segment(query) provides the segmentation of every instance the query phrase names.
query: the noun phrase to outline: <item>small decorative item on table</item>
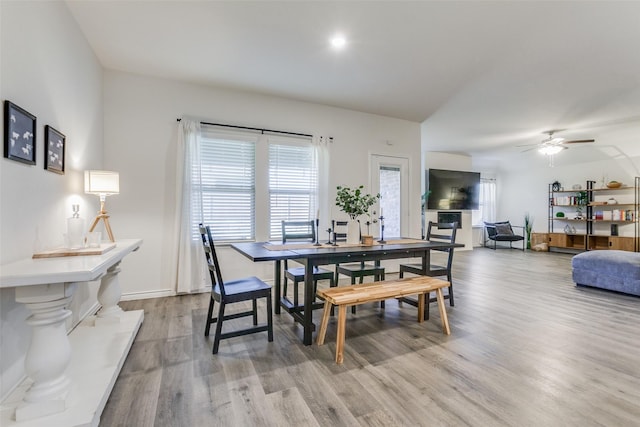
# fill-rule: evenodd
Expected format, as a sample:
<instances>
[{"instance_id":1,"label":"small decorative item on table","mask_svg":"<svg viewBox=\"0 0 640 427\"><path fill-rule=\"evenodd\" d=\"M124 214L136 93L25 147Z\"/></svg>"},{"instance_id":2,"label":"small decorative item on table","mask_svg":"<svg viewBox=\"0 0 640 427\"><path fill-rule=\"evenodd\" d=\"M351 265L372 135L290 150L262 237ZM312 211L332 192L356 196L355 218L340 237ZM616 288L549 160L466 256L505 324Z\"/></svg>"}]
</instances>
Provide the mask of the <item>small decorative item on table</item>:
<instances>
[{"instance_id":1,"label":"small decorative item on table","mask_svg":"<svg viewBox=\"0 0 640 427\"><path fill-rule=\"evenodd\" d=\"M614 180L613 180L611 181L610 181L606 184L607 188L612 189L620 188L622 185L622 183Z\"/></svg>"}]
</instances>

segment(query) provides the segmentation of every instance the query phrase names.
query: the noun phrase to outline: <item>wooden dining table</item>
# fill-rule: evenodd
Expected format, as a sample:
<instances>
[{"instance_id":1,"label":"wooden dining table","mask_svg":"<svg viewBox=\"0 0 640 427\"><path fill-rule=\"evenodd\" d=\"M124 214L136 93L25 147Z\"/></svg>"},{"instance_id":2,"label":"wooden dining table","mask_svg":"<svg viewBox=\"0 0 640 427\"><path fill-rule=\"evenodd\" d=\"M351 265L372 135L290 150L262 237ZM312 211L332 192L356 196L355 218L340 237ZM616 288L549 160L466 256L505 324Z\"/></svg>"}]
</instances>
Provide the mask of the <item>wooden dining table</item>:
<instances>
[{"instance_id":1,"label":"wooden dining table","mask_svg":"<svg viewBox=\"0 0 640 427\"><path fill-rule=\"evenodd\" d=\"M281 308L285 308L303 327L303 344L308 345L312 344L312 334L315 329L312 314L315 299L312 272L314 266L370 261L377 262L388 259L421 258L424 269L430 264L430 251L461 247L465 245L456 243L436 242L407 238L392 238L383 243L375 242L372 246L340 244L336 246L329 244L323 244L319 245L294 243L283 245L279 243L261 242L250 242L232 243L232 248L254 262L274 261L274 282L276 297L276 303L274 309L275 314L281 314ZM281 265L283 260L294 260L305 266L305 275L303 304L297 307L292 304L287 297L281 295Z\"/></svg>"}]
</instances>

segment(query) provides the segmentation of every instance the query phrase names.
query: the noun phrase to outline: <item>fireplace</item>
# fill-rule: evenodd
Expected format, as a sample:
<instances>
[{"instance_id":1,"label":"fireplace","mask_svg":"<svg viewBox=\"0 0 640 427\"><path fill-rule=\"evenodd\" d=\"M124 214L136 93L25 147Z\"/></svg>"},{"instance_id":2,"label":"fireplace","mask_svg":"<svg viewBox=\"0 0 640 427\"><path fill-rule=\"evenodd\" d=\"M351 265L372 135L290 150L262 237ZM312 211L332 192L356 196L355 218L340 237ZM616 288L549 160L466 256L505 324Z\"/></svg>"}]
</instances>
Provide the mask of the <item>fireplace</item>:
<instances>
[{"instance_id":1,"label":"fireplace","mask_svg":"<svg viewBox=\"0 0 640 427\"><path fill-rule=\"evenodd\" d=\"M437 211L437 223L448 223L457 222L458 224L457 228L460 229L462 228L462 212L458 211Z\"/></svg>"}]
</instances>

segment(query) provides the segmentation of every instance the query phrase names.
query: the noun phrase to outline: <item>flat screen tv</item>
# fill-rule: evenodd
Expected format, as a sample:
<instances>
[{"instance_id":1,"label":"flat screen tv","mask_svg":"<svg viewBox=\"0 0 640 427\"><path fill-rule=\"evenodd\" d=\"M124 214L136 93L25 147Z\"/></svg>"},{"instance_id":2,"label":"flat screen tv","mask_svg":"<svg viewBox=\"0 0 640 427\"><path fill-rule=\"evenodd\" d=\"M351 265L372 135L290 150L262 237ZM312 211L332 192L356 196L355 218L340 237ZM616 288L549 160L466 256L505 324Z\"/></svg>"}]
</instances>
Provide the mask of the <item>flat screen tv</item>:
<instances>
[{"instance_id":1,"label":"flat screen tv","mask_svg":"<svg viewBox=\"0 0 640 427\"><path fill-rule=\"evenodd\" d=\"M477 210L479 206L480 173L437 169L428 169L427 189L428 193L427 205L427 209L432 210Z\"/></svg>"}]
</instances>

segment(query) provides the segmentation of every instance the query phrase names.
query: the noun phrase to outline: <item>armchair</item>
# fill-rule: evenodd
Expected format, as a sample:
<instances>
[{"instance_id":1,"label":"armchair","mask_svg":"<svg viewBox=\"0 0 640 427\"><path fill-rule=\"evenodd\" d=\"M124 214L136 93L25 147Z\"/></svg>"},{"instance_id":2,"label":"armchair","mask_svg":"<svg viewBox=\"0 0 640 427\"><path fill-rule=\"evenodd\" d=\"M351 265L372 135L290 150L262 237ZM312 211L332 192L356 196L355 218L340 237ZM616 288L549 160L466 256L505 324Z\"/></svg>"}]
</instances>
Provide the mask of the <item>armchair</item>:
<instances>
[{"instance_id":1,"label":"armchair","mask_svg":"<svg viewBox=\"0 0 640 427\"><path fill-rule=\"evenodd\" d=\"M524 226L512 226L509 221L501 221L492 223L484 222L484 227L486 231L484 242L484 246L487 247L487 241L493 241L493 245L492 249L497 249L497 242L509 242L509 247L513 248L512 244L515 242L522 241L522 250L525 251L525 243ZM513 228L521 229L522 234L515 234Z\"/></svg>"}]
</instances>

